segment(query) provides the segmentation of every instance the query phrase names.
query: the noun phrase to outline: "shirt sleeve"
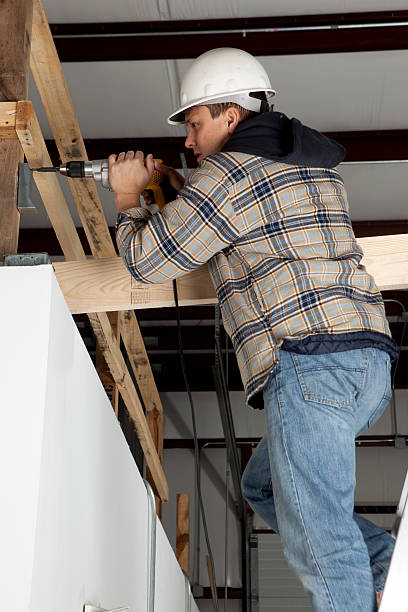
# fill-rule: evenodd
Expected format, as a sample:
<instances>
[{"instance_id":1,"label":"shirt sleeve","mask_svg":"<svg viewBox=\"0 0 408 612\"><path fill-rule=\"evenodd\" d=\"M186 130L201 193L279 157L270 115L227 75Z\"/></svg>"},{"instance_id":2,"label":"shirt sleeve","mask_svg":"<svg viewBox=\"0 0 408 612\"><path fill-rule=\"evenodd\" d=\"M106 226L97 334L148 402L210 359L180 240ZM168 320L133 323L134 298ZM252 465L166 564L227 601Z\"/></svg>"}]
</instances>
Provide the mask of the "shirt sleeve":
<instances>
[{"instance_id":1,"label":"shirt sleeve","mask_svg":"<svg viewBox=\"0 0 408 612\"><path fill-rule=\"evenodd\" d=\"M203 265L215 254L235 241L240 235L240 227L226 187L222 181L199 168L187 179L184 187L175 200L169 203L158 213L152 215L147 209L137 208L119 214L116 229L116 238L119 252L132 275L141 283L165 283Z\"/></svg>"}]
</instances>

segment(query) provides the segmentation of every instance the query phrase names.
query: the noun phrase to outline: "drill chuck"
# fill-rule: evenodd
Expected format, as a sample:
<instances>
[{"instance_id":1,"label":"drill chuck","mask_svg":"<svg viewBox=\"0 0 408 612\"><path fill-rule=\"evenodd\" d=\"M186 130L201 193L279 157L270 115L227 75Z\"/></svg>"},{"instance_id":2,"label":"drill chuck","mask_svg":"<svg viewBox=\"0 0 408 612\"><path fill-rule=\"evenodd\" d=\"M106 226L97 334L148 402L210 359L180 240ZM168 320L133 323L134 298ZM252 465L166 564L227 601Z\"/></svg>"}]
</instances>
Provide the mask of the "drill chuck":
<instances>
[{"instance_id":1,"label":"drill chuck","mask_svg":"<svg viewBox=\"0 0 408 612\"><path fill-rule=\"evenodd\" d=\"M72 178L94 178L96 182L100 182L105 189L110 189L109 178L109 163L107 159L102 160L84 161L70 161L60 166L59 171L62 175Z\"/></svg>"}]
</instances>

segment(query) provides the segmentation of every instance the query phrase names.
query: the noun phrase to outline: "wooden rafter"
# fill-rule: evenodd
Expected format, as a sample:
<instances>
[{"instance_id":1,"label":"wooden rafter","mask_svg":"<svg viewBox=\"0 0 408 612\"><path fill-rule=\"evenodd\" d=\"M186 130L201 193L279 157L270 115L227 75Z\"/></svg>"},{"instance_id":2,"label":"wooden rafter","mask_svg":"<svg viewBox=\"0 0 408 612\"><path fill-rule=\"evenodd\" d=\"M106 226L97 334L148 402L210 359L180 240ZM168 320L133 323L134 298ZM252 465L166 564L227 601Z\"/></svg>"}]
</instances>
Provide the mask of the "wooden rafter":
<instances>
[{"instance_id":1,"label":"wooden rafter","mask_svg":"<svg viewBox=\"0 0 408 612\"><path fill-rule=\"evenodd\" d=\"M63 161L88 159L84 143L66 82L41 1L35 0L34 5L31 69L53 132L60 156ZM70 182L71 191L94 258L114 257L116 253L108 228L94 181L90 179L80 179ZM136 347L138 354L145 355L143 360L135 360L129 353L129 359L137 380L143 380L145 384L139 387L147 413L153 412L155 416L154 420L162 419L162 406L143 342ZM141 339L135 314L130 312L128 325L121 332L125 346L134 348L132 343ZM162 432L162 427L153 429L157 442L157 452L161 457L163 443L161 434L157 439L157 431ZM104 356L109 366L110 356ZM154 396L154 403L149 402ZM153 487L158 483L152 481ZM160 494L161 500L166 499Z\"/></svg>"},{"instance_id":2,"label":"wooden rafter","mask_svg":"<svg viewBox=\"0 0 408 612\"><path fill-rule=\"evenodd\" d=\"M106 311L89 315L94 332L113 377L124 400L129 413L135 425L144 454L152 476L153 483L160 497L165 502L168 498L168 487L159 456L154 443L135 388L127 368L116 337ZM67 258L71 256L86 264L86 257L81 244L59 184L56 179L55 185L39 173L35 173L35 180L46 209L52 221L57 235L61 236L61 245ZM48 165L49 161L41 131L31 103L25 101L16 103L15 124L15 130L27 160L31 167L38 167L44 164Z\"/></svg>"}]
</instances>

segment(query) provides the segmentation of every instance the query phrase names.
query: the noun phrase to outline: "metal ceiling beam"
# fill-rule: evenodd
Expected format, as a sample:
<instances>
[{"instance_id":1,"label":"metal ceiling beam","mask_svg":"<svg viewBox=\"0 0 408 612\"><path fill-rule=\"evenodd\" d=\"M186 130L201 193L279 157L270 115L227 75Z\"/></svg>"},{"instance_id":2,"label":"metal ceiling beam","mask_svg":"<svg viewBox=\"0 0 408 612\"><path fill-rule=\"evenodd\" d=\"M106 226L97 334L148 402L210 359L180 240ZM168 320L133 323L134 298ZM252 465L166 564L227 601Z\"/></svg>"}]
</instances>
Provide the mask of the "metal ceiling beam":
<instances>
[{"instance_id":1,"label":"metal ceiling beam","mask_svg":"<svg viewBox=\"0 0 408 612\"><path fill-rule=\"evenodd\" d=\"M347 152L346 161L371 161L408 159L408 130L377 130L375 131L359 131L325 132L326 136L333 138L345 146ZM90 159L103 159L112 153L130 150L140 149L146 153L152 152L156 158L163 159L166 164L177 168L181 168L180 152L184 153L188 168L195 168L197 164L192 151L184 148L184 137L172 137L140 138L136 137L130 138L121 138L85 139L85 145ZM51 158L55 164L59 163L59 157L54 140L48 140L47 145Z\"/></svg>"},{"instance_id":2,"label":"metal ceiling beam","mask_svg":"<svg viewBox=\"0 0 408 612\"><path fill-rule=\"evenodd\" d=\"M210 49L223 46L238 47L258 56L395 50L408 48L408 10L375 12L237 19L201 20L72 24L52 24L51 28L61 62L101 61L114 61L193 58Z\"/></svg>"}]
</instances>

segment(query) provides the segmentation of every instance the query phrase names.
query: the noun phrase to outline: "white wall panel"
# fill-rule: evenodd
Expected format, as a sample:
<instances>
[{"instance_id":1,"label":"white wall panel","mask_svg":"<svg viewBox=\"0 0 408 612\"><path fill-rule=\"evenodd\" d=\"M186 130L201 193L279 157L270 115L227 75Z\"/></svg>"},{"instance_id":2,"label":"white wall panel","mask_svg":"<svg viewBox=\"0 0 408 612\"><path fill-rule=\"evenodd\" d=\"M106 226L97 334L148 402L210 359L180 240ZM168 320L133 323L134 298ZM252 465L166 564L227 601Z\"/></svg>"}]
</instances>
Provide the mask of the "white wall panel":
<instances>
[{"instance_id":1,"label":"white wall panel","mask_svg":"<svg viewBox=\"0 0 408 612\"><path fill-rule=\"evenodd\" d=\"M0 268L0 282L3 298L0 304L2 343L0 376L3 391L2 426L0 430L1 476L3 499L0 510L0 609L9 612L81 612L85 602L109 609L126 605L134 612L147 609L150 538L148 526L148 502L146 490L116 418L59 288L51 266ZM185 604L185 580L160 524L157 533L157 612L182 612Z\"/></svg>"}]
</instances>

